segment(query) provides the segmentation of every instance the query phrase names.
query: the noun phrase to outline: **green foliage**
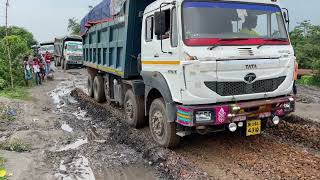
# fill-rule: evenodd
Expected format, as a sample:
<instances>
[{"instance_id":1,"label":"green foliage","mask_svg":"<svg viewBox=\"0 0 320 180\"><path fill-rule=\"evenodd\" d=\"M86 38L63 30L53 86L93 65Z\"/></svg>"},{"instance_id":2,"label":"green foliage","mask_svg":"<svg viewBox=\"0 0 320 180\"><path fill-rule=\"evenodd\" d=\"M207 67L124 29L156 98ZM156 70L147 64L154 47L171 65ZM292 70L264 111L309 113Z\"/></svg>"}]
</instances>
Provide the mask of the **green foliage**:
<instances>
[{"instance_id":1,"label":"green foliage","mask_svg":"<svg viewBox=\"0 0 320 180\"><path fill-rule=\"evenodd\" d=\"M27 42L21 37L16 35L12 35L7 37L0 40L0 75L1 79L0 80L0 90L3 90L4 88L9 86L10 82L10 70L8 56L8 49L6 48L9 48L12 64L12 71L14 83L15 86L20 86L24 84L24 78L23 61L23 57L29 55L31 52L30 48L28 48Z\"/></svg>"},{"instance_id":2,"label":"green foliage","mask_svg":"<svg viewBox=\"0 0 320 180\"><path fill-rule=\"evenodd\" d=\"M316 76L302 76L302 77L299 81L298 79L298 84L309 86L316 86L320 87L320 78Z\"/></svg>"},{"instance_id":3,"label":"green foliage","mask_svg":"<svg viewBox=\"0 0 320 180\"><path fill-rule=\"evenodd\" d=\"M9 142L2 144L0 144L0 148L4 150L18 152L29 152L31 150L31 146L28 144L26 144L17 139L15 139L11 142Z\"/></svg>"},{"instance_id":4,"label":"green foliage","mask_svg":"<svg viewBox=\"0 0 320 180\"><path fill-rule=\"evenodd\" d=\"M68 30L71 34L78 35L80 34L80 29L81 31L80 24L76 18L70 18L68 21Z\"/></svg>"},{"instance_id":5,"label":"green foliage","mask_svg":"<svg viewBox=\"0 0 320 180\"><path fill-rule=\"evenodd\" d=\"M320 45L319 47L320 41L320 26L318 25L312 25L309 21L305 21L301 23L290 33L291 40L295 50L295 52L299 65L300 68L313 69L319 72L320 72Z\"/></svg>"},{"instance_id":6,"label":"green foliage","mask_svg":"<svg viewBox=\"0 0 320 180\"><path fill-rule=\"evenodd\" d=\"M17 86L12 89L10 88L3 89L1 92L0 90L0 96L5 97L11 99L28 100L30 100L31 99L29 91L30 90L26 87L21 86Z\"/></svg>"},{"instance_id":7,"label":"green foliage","mask_svg":"<svg viewBox=\"0 0 320 180\"><path fill-rule=\"evenodd\" d=\"M28 47L32 47L30 46L37 44L37 42L34 38L33 34L25 29L21 27L13 26L12 26L8 28L8 36L14 35L19 36L26 41ZM5 36L5 28L6 27L2 26L0 28L0 39L3 39Z\"/></svg>"}]
</instances>

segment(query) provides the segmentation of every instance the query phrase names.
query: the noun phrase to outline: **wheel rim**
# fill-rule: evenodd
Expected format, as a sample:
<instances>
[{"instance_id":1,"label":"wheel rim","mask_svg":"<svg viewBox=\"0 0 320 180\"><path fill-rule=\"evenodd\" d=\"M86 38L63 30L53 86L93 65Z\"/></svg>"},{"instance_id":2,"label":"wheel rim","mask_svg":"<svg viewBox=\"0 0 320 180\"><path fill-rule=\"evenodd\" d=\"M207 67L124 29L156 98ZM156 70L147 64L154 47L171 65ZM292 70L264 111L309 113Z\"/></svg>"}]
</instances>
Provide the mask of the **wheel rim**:
<instances>
[{"instance_id":1,"label":"wheel rim","mask_svg":"<svg viewBox=\"0 0 320 180\"><path fill-rule=\"evenodd\" d=\"M154 135L155 135L157 139L161 139L164 134L164 127L163 120L164 118L162 113L160 112L162 111L156 111L152 116L151 121L152 125L151 123L151 128L154 133Z\"/></svg>"},{"instance_id":2,"label":"wheel rim","mask_svg":"<svg viewBox=\"0 0 320 180\"><path fill-rule=\"evenodd\" d=\"M132 121L134 113L133 110L134 112L133 108L133 104L131 99L130 98L127 102L126 100L125 108L125 112L128 120L131 121Z\"/></svg>"}]
</instances>

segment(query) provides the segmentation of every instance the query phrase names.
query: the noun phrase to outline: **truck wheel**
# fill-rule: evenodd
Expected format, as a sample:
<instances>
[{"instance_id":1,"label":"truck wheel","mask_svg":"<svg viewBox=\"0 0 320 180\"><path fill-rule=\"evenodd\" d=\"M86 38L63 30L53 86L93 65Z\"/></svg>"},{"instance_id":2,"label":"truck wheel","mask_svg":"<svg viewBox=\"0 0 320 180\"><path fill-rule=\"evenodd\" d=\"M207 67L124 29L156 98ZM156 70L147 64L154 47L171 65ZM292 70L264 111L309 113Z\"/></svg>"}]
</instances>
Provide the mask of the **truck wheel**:
<instances>
[{"instance_id":1,"label":"truck wheel","mask_svg":"<svg viewBox=\"0 0 320 180\"><path fill-rule=\"evenodd\" d=\"M90 97L94 97L93 84L94 78L95 77L89 74L88 77L87 84L88 94Z\"/></svg>"},{"instance_id":2,"label":"truck wheel","mask_svg":"<svg viewBox=\"0 0 320 180\"><path fill-rule=\"evenodd\" d=\"M94 98L96 101L100 103L105 101L104 84L104 80L102 76L97 76L99 75L95 76L93 84Z\"/></svg>"},{"instance_id":3,"label":"truck wheel","mask_svg":"<svg viewBox=\"0 0 320 180\"><path fill-rule=\"evenodd\" d=\"M165 104L163 98L158 98L153 101L150 108L149 115L149 121L150 131L153 138L157 143L164 147L170 148L175 147L179 144L180 141L180 137L176 135L176 124L173 122L168 122L168 117L167 117Z\"/></svg>"},{"instance_id":4,"label":"truck wheel","mask_svg":"<svg viewBox=\"0 0 320 180\"><path fill-rule=\"evenodd\" d=\"M144 101L143 97L139 96L135 96L132 90L130 89L125 93L124 107L126 119L125 119L127 123L131 126L135 128L140 128L144 126L145 125L144 112L145 112L144 105Z\"/></svg>"}]
</instances>

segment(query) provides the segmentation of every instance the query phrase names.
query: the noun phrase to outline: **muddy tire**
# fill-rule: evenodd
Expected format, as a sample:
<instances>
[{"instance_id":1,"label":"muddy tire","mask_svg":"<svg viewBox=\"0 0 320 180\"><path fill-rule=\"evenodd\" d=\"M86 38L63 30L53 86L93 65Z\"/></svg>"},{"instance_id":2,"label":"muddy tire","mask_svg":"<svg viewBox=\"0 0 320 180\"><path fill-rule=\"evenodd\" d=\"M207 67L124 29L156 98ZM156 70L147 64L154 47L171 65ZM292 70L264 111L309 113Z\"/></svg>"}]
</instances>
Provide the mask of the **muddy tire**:
<instances>
[{"instance_id":1,"label":"muddy tire","mask_svg":"<svg viewBox=\"0 0 320 180\"><path fill-rule=\"evenodd\" d=\"M94 97L93 84L94 80L94 76L89 74L88 76L87 85L88 94L90 97Z\"/></svg>"},{"instance_id":2,"label":"muddy tire","mask_svg":"<svg viewBox=\"0 0 320 180\"><path fill-rule=\"evenodd\" d=\"M104 84L104 80L102 76L97 76L99 75L95 76L93 84L94 99L98 102L100 103L105 101Z\"/></svg>"},{"instance_id":3,"label":"muddy tire","mask_svg":"<svg viewBox=\"0 0 320 180\"><path fill-rule=\"evenodd\" d=\"M145 112L144 105L144 101L143 97L139 96L135 96L132 90L130 89L126 92L125 96L124 105L125 114L126 118L125 119L128 124L132 127L136 128L140 128L144 126L146 122L145 121L145 116L144 118Z\"/></svg>"},{"instance_id":4,"label":"muddy tire","mask_svg":"<svg viewBox=\"0 0 320 180\"><path fill-rule=\"evenodd\" d=\"M176 124L173 122L168 122L168 118L166 113L166 109L164 101L162 98L158 98L153 101L150 108L149 115L149 125L151 134L154 140L160 145L167 148L172 148L178 146L180 142L180 137L176 135Z\"/></svg>"}]
</instances>

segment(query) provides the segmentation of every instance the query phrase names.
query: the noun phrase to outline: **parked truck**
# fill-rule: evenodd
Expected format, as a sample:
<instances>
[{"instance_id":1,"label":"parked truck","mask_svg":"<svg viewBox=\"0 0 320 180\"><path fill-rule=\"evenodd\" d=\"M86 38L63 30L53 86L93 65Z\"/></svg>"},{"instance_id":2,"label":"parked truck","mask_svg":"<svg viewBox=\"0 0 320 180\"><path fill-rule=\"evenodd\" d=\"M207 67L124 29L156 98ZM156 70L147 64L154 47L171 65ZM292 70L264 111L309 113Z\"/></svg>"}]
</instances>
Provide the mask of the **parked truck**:
<instances>
[{"instance_id":1,"label":"parked truck","mask_svg":"<svg viewBox=\"0 0 320 180\"><path fill-rule=\"evenodd\" d=\"M54 42L49 41L47 42L40 43L40 46L39 51L40 55L44 56L46 52L48 52L52 55L53 55L54 49Z\"/></svg>"},{"instance_id":2,"label":"parked truck","mask_svg":"<svg viewBox=\"0 0 320 180\"><path fill-rule=\"evenodd\" d=\"M55 65L58 66L62 66L62 69L68 70L70 66L81 66L83 65L83 61L82 40L82 36L72 35L70 36L66 36L62 38L55 38L54 43L54 57Z\"/></svg>"},{"instance_id":3,"label":"parked truck","mask_svg":"<svg viewBox=\"0 0 320 180\"><path fill-rule=\"evenodd\" d=\"M98 102L115 102L124 108L127 123L136 128L142 127L149 123L151 135L156 142L165 147L173 147L179 143L180 138L197 132L203 134L228 130L232 132L241 131L247 136L258 135L267 127L279 124L282 118L295 110L295 99L292 94L294 80L295 60L294 51L290 41L286 25L289 21L288 11L282 9L278 0L217 0L124 0L120 1L104 0L89 13L82 21L82 27L84 62L88 72L88 93Z\"/></svg>"}]
</instances>

